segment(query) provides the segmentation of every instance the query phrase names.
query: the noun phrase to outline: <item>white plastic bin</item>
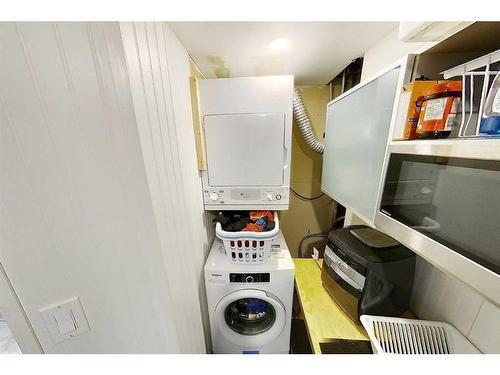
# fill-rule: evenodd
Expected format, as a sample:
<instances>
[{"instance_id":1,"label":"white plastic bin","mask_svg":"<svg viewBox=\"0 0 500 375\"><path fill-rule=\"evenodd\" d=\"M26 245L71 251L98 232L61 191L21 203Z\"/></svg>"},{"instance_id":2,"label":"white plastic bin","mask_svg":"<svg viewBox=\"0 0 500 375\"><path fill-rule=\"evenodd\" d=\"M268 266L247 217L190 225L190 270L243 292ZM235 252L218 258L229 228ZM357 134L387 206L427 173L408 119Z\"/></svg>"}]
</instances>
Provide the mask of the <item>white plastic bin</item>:
<instances>
[{"instance_id":1,"label":"white plastic bin","mask_svg":"<svg viewBox=\"0 0 500 375\"><path fill-rule=\"evenodd\" d=\"M274 218L275 226L273 230L264 232L251 232L247 231L231 232L222 230L222 227L220 223L216 223L216 236L223 241L226 255L230 262L236 264L261 264L266 262L270 254L272 240L278 235L280 229L277 212L274 212Z\"/></svg>"},{"instance_id":2,"label":"white plastic bin","mask_svg":"<svg viewBox=\"0 0 500 375\"><path fill-rule=\"evenodd\" d=\"M478 349L452 325L444 322L368 315L363 315L359 318L369 336L374 354L475 354L480 353Z\"/></svg>"}]
</instances>

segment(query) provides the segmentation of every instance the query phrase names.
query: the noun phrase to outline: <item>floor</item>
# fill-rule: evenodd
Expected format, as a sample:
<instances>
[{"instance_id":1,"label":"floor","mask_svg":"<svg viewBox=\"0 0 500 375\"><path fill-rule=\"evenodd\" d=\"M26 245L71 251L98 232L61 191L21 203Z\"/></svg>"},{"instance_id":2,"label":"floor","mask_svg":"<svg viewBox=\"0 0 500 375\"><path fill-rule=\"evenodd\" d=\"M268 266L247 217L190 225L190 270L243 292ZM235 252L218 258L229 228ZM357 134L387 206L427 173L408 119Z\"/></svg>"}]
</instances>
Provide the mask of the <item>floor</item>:
<instances>
[{"instance_id":1,"label":"floor","mask_svg":"<svg viewBox=\"0 0 500 375\"><path fill-rule=\"evenodd\" d=\"M310 344L306 326L304 320L300 319L296 319L292 318L291 333L291 340L290 344L291 348L291 354L313 354Z\"/></svg>"},{"instance_id":2,"label":"floor","mask_svg":"<svg viewBox=\"0 0 500 375\"><path fill-rule=\"evenodd\" d=\"M0 354L20 354L22 353L12 333L4 320L0 317Z\"/></svg>"}]
</instances>

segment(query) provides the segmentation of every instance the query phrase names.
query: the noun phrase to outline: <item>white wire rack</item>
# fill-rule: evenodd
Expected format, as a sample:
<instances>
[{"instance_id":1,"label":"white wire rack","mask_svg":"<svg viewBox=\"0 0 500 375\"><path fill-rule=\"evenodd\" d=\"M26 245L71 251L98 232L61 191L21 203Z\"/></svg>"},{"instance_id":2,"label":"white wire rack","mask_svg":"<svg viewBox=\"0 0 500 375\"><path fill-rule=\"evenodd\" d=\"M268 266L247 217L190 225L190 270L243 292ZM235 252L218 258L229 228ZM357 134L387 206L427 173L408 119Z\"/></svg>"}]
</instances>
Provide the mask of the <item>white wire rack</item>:
<instances>
[{"instance_id":1,"label":"white wire rack","mask_svg":"<svg viewBox=\"0 0 500 375\"><path fill-rule=\"evenodd\" d=\"M476 137L480 136L479 130L484 108L484 104L488 91L490 81L490 77L495 75L499 72L491 69L491 65L500 61L500 50L496 51L442 72L445 79L462 76L462 118L458 135L460 137ZM473 117L475 104L479 104L479 109L477 115L475 134L469 135L465 134L470 125L471 121ZM475 91L474 93L475 79L482 76L482 84L481 95L478 103L474 101ZM469 99L469 106L467 116L466 100L467 96ZM468 77L470 84L466 85Z\"/></svg>"}]
</instances>

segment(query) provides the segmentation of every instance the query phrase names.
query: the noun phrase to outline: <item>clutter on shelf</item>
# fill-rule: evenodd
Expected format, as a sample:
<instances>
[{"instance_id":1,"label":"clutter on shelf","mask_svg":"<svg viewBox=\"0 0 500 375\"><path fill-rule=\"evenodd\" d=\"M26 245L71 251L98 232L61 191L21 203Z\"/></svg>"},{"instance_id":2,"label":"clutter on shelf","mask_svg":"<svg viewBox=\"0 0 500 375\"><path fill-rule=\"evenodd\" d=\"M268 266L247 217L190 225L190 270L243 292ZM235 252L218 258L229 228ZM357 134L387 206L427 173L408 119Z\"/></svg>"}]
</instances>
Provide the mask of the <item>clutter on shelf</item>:
<instances>
[{"instance_id":1,"label":"clutter on shelf","mask_svg":"<svg viewBox=\"0 0 500 375\"><path fill-rule=\"evenodd\" d=\"M419 138L443 138L449 136L454 130L454 133L458 132L458 127L459 123L457 117L460 111L461 98L462 94L462 81L446 81L428 80L422 77L403 86L402 89L399 102L398 115L395 126L394 139L399 140L409 140Z\"/></svg>"},{"instance_id":2,"label":"clutter on shelf","mask_svg":"<svg viewBox=\"0 0 500 375\"><path fill-rule=\"evenodd\" d=\"M492 84L486 99L484 112L481 120L480 127L480 134L487 135L500 135L500 72L498 72L495 77Z\"/></svg>"},{"instance_id":3,"label":"clutter on shelf","mask_svg":"<svg viewBox=\"0 0 500 375\"><path fill-rule=\"evenodd\" d=\"M433 85L426 91L422 97L418 98L415 104L419 112L419 116L416 131L416 137L420 139L437 138L447 138L454 130L458 131L458 127L457 114L459 114L462 94L462 81L445 81Z\"/></svg>"}]
</instances>

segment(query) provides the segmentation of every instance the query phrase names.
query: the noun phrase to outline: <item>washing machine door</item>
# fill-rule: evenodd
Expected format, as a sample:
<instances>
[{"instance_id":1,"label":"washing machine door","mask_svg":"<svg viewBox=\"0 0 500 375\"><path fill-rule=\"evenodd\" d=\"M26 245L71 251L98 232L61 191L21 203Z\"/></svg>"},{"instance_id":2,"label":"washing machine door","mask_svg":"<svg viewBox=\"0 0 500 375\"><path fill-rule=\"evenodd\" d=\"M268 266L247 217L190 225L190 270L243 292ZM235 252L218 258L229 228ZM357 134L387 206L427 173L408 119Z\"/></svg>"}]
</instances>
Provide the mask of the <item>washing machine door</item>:
<instances>
[{"instance_id":1,"label":"washing machine door","mask_svg":"<svg viewBox=\"0 0 500 375\"><path fill-rule=\"evenodd\" d=\"M225 339L241 347L257 347L272 341L281 334L285 326L286 320L285 308L278 298L271 294L261 290L248 289L233 292L225 296L217 305L215 309L215 320L216 328Z\"/></svg>"}]
</instances>

